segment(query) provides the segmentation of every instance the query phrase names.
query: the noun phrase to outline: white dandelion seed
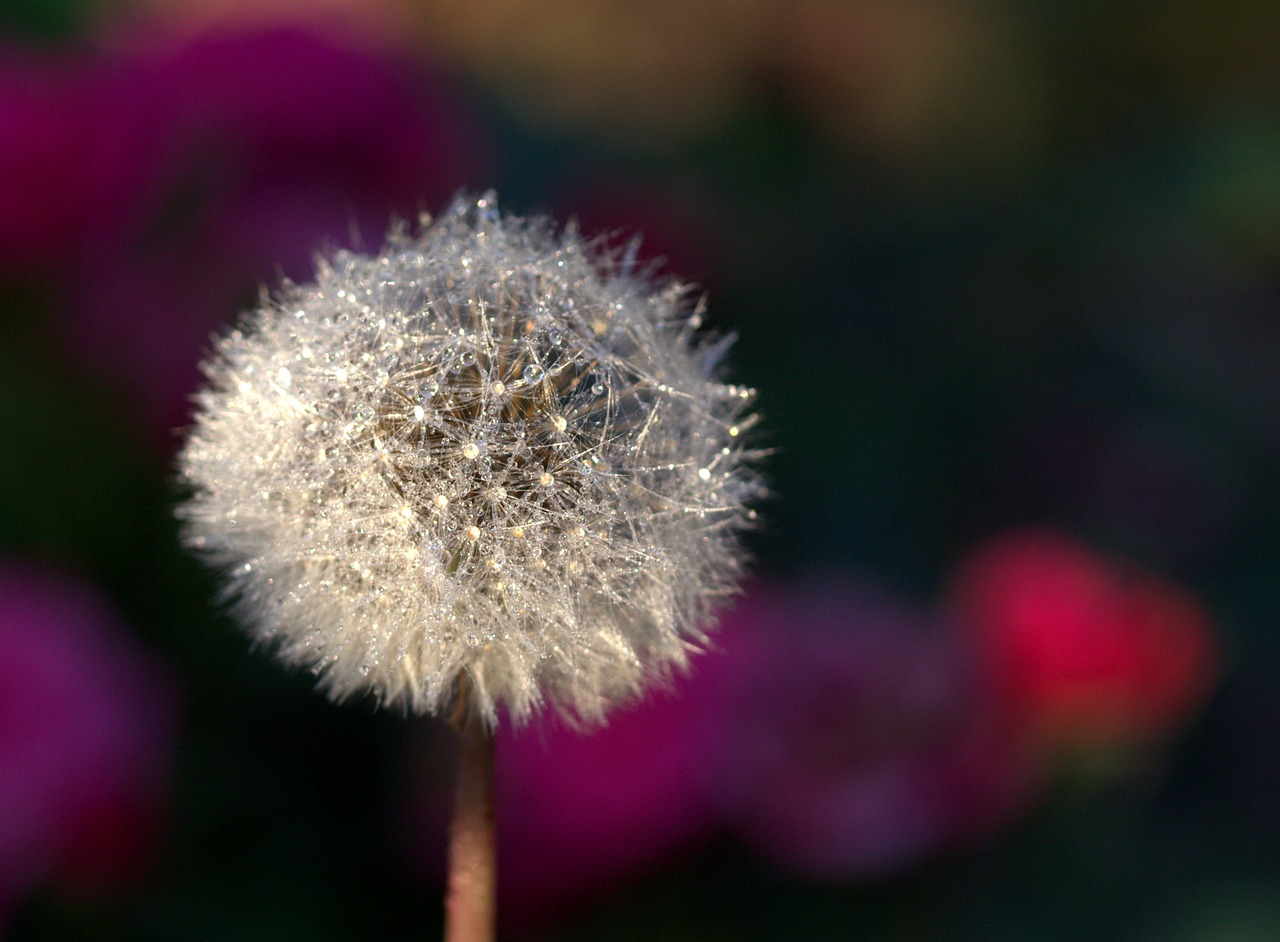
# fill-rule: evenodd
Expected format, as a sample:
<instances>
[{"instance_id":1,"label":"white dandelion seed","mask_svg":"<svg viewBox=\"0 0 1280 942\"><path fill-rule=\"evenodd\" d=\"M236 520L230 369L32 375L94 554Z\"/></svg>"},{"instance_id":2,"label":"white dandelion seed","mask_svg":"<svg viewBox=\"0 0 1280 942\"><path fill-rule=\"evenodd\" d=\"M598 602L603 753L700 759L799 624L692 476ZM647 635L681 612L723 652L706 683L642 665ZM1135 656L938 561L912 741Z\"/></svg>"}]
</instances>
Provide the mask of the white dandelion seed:
<instances>
[{"instance_id":1,"label":"white dandelion seed","mask_svg":"<svg viewBox=\"0 0 1280 942\"><path fill-rule=\"evenodd\" d=\"M252 636L273 646L285 663L308 667L335 700L362 692L417 713L451 710L458 689L490 727L503 709L518 722L546 703L574 722L596 723L610 706L684 665L714 608L732 592L743 562L738 536L754 516L747 505L764 490L752 466L759 454L739 436L753 424L752 392L718 381L719 362L728 342L705 339L685 285L656 283L633 265L541 220L501 216L491 195L457 202L415 235L395 230L380 255L339 252L319 266L315 284L291 285L218 341L180 467L192 495L181 508L186 540L226 571L226 592Z\"/></svg>"}]
</instances>

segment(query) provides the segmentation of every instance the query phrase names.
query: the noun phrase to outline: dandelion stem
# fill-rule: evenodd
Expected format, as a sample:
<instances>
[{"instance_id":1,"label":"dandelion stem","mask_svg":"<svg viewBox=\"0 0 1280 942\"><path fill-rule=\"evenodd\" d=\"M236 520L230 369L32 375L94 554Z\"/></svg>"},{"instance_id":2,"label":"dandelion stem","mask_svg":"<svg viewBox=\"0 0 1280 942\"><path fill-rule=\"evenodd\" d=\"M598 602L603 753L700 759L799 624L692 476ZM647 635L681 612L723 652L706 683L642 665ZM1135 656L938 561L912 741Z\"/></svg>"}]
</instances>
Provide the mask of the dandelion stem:
<instances>
[{"instance_id":1,"label":"dandelion stem","mask_svg":"<svg viewBox=\"0 0 1280 942\"><path fill-rule=\"evenodd\" d=\"M474 711L467 710L453 722L459 737L456 792L450 828L447 886L445 904L445 942L490 942L494 939L496 860L495 824L493 796L494 740Z\"/></svg>"}]
</instances>

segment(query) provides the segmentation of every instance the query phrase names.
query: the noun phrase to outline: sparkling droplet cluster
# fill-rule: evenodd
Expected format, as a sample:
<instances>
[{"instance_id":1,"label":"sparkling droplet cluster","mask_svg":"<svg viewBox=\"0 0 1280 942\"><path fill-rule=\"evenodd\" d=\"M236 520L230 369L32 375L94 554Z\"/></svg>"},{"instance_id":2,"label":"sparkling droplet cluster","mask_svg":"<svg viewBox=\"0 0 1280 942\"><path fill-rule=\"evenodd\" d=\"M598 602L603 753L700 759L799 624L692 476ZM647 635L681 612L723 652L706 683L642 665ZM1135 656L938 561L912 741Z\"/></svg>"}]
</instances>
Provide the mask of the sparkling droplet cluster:
<instances>
[{"instance_id":1,"label":"sparkling droplet cluster","mask_svg":"<svg viewBox=\"0 0 1280 942\"><path fill-rule=\"evenodd\" d=\"M503 216L492 194L455 203L415 235L396 230L380 255L340 252L320 264L315 284L289 286L217 342L180 468L193 494L181 509L187 542L225 570L227 593L254 637L272 645L285 662L311 668L334 699L362 692L417 713L449 710L460 688L490 725L503 709L518 722L547 702L574 722L597 723L610 706L684 665L713 609L733 590L743 561L738 536L756 515L747 505L763 491L745 434L755 422L752 391L718 381L718 365L729 341L704 337L686 286L653 283L628 256L616 257L542 220Z\"/></svg>"}]
</instances>

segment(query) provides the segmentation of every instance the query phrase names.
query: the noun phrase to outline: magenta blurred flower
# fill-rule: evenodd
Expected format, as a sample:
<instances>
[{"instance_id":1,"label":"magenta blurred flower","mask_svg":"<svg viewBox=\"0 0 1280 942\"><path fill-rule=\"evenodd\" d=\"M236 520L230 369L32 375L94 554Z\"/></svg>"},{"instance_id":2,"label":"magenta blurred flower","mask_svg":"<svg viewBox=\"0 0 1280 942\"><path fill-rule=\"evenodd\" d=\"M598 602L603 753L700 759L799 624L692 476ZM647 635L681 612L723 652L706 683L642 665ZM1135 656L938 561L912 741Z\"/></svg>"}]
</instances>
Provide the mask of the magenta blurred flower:
<instances>
[{"instance_id":1,"label":"magenta blurred flower","mask_svg":"<svg viewBox=\"0 0 1280 942\"><path fill-rule=\"evenodd\" d=\"M500 851L499 896L505 919L533 922L587 899L691 847L715 832L718 824L701 786L705 778L707 719L722 714L720 665L715 654L696 659L693 676L678 681L677 690L657 692L642 704L612 714L607 727L586 736L560 726L498 732L497 796Z\"/></svg>"},{"instance_id":2,"label":"magenta blurred flower","mask_svg":"<svg viewBox=\"0 0 1280 942\"><path fill-rule=\"evenodd\" d=\"M725 252L728 241L725 224L731 213L730 206L717 204L715 195L696 187L674 186L669 183L614 179L576 179L559 198L565 209L564 216L577 219L583 232L600 234L616 251L627 251L635 240L639 239L637 257L644 263L657 264L660 272L676 272L700 286L712 288L726 276L728 263Z\"/></svg>"},{"instance_id":3,"label":"magenta blurred flower","mask_svg":"<svg viewBox=\"0 0 1280 942\"><path fill-rule=\"evenodd\" d=\"M459 187L483 175L480 145L471 123L439 79L413 64L339 46L299 31L279 30L265 33L211 36L176 46L145 47L90 61L76 59L12 69L0 79L22 92L0 106L0 266L38 262L59 278L71 342L86 360L129 389L146 426L164 434L187 421L188 395L198 382L197 363L213 332L256 298L259 285L279 274L302 276L316 250L384 236L388 221L442 205Z\"/></svg>"},{"instance_id":4,"label":"magenta blurred flower","mask_svg":"<svg viewBox=\"0 0 1280 942\"><path fill-rule=\"evenodd\" d=\"M723 703L726 660L713 653L694 659L692 675L678 679L673 690L656 691L641 703L611 713L607 727L584 734L553 722L516 731L503 726L497 733L496 797L499 851L498 893L503 923L511 930L540 929L558 917L691 850L719 830L720 824L705 788L711 749L708 739L729 714ZM427 877L440 879L438 849L444 840L448 800L425 755L410 782L411 791L406 811L413 831L412 852Z\"/></svg>"},{"instance_id":5,"label":"magenta blurred flower","mask_svg":"<svg viewBox=\"0 0 1280 942\"><path fill-rule=\"evenodd\" d=\"M723 629L737 683L721 739L721 764L713 779L722 808L746 841L767 857L803 875L826 879L866 878L898 870L950 844L987 835L1024 808L1034 779L1017 740L1009 735L957 634L942 620L844 578L799 589L752 592Z\"/></svg>"},{"instance_id":6,"label":"magenta blurred flower","mask_svg":"<svg viewBox=\"0 0 1280 942\"><path fill-rule=\"evenodd\" d=\"M157 161L148 146L156 135L142 125L143 114L133 107L103 108L97 91L104 78L100 62L85 60L72 67L65 61L42 61L7 50L0 57L0 274L49 274L81 253L113 242L138 215Z\"/></svg>"},{"instance_id":7,"label":"magenta blurred flower","mask_svg":"<svg viewBox=\"0 0 1280 942\"><path fill-rule=\"evenodd\" d=\"M979 644L993 685L999 689L1014 713L1044 745L1102 745L1133 742L1170 732L1203 703L1217 675L1217 651L1210 616L1196 599L1180 588L1098 554L1075 538L1045 529L1005 534L976 549L954 575L951 604Z\"/></svg>"},{"instance_id":8,"label":"magenta blurred flower","mask_svg":"<svg viewBox=\"0 0 1280 942\"><path fill-rule=\"evenodd\" d=\"M52 877L63 887L91 892L119 886L140 874L163 813L174 721L173 692L161 666L128 636L104 600L88 586L20 562L0 561L0 921L27 890Z\"/></svg>"}]
</instances>

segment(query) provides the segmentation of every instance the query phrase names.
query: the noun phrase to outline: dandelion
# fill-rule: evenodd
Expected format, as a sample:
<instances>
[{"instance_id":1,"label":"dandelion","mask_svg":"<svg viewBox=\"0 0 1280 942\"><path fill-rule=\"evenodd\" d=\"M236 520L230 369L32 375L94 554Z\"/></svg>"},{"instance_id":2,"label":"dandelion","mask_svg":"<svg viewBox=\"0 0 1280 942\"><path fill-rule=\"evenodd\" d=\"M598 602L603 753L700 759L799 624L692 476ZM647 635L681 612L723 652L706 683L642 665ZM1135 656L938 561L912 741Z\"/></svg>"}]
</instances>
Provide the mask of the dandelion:
<instances>
[{"instance_id":1,"label":"dandelion","mask_svg":"<svg viewBox=\"0 0 1280 942\"><path fill-rule=\"evenodd\" d=\"M747 504L763 491L746 433L756 421L751 390L721 382L720 361L732 338L707 337L687 285L658 283L627 254L615 255L543 220L503 216L491 195L456 202L414 234L397 229L379 255L339 252L319 266L315 284L289 286L218 341L180 467L193 495L182 508L188 543L226 571L226 593L254 638L273 647L285 663L309 668L335 700L366 692L380 703L418 713L456 712L491 730L502 711L518 723L546 705L574 724L598 724L609 708L685 666L716 606L733 591L742 563L739 535L755 516Z\"/></svg>"},{"instance_id":2,"label":"dandelion","mask_svg":"<svg viewBox=\"0 0 1280 942\"><path fill-rule=\"evenodd\" d=\"M291 285L218 342L180 467L194 494L184 508L187 541L226 570L226 590L253 636L274 646L286 663L309 667L335 699L366 691L382 703L421 713L451 709L457 680L466 675L470 704L492 726L501 704L518 721L547 700L574 721L597 721L608 707L684 663L711 610L731 591L741 563L738 535L752 515L745 505L761 489L740 431L752 425L751 392L714 378L726 341L699 341L700 312L679 283L656 288L637 275L632 260L600 254L570 229L556 236L544 221L499 216L492 195L456 203L415 237L397 231L379 255L338 252L309 286Z\"/></svg>"}]
</instances>

